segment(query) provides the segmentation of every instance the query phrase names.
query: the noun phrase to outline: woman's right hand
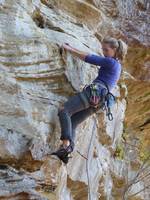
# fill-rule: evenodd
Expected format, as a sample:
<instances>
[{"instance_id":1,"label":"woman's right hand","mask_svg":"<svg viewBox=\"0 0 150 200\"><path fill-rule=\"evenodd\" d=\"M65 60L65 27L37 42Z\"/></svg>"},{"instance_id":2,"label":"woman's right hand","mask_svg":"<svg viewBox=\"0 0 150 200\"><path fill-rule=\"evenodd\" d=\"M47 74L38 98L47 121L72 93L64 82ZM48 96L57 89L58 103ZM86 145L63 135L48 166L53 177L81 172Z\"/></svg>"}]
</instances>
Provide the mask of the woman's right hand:
<instances>
[{"instance_id":1,"label":"woman's right hand","mask_svg":"<svg viewBox=\"0 0 150 200\"><path fill-rule=\"evenodd\" d=\"M73 49L68 43L64 43L63 45L62 43L62 48L65 50L69 51Z\"/></svg>"},{"instance_id":2,"label":"woman's right hand","mask_svg":"<svg viewBox=\"0 0 150 200\"><path fill-rule=\"evenodd\" d=\"M68 43L63 43L65 44L62 44L61 48L62 46L62 50L66 50L73 54L75 56L81 59L81 60L85 60L85 57L89 54L85 52L84 52L70 46Z\"/></svg>"}]
</instances>

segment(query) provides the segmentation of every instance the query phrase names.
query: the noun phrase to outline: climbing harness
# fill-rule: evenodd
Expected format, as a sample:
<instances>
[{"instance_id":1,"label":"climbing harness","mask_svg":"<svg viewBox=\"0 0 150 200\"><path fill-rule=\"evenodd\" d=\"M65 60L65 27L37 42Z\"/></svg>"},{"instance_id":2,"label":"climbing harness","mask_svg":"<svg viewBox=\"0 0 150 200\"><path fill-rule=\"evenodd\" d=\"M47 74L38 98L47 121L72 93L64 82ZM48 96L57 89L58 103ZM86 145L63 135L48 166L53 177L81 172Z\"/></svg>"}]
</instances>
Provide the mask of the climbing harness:
<instances>
[{"instance_id":1,"label":"climbing harness","mask_svg":"<svg viewBox=\"0 0 150 200\"><path fill-rule=\"evenodd\" d=\"M85 85L83 89L84 90L86 90L87 87L91 88L90 89L90 94L89 101L92 107L97 108L102 108L103 111L106 110L106 115L111 122L113 120L113 116L111 112L111 109L110 109L112 101L116 101L116 97L110 92L108 86L105 82L101 80L104 84L102 84L98 82L94 82L89 85ZM101 92L99 92L99 85L102 86L106 86L101 89Z\"/></svg>"}]
</instances>

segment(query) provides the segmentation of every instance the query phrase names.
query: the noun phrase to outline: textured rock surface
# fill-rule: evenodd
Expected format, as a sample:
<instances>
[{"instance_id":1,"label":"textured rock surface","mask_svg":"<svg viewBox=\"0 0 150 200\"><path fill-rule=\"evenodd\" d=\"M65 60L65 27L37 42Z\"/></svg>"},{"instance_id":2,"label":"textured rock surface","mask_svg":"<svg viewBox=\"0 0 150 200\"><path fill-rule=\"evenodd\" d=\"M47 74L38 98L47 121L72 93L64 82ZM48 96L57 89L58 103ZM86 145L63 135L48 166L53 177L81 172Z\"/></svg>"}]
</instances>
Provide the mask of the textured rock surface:
<instances>
[{"instance_id":1,"label":"textured rock surface","mask_svg":"<svg viewBox=\"0 0 150 200\"><path fill-rule=\"evenodd\" d=\"M149 37L150 27L148 23L150 5L148 1L136 0L118 1L82 0L11 0L0 0L0 108L0 199L19 200L35 199L44 200L88 200L88 183L86 167L86 160L79 154L77 150L87 158L88 154L88 163L90 182L91 200L105 199L109 200L134 199L150 200L150 191L148 185L150 181L149 174L149 164L146 160L150 154L150 82L150 62ZM124 64L124 72L118 85L113 92L118 98L113 108L114 120L111 122L100 112L91 116L78 126L76 132L76 144L72 159L66 166L53 156L44 156L59 146L60 126L57 115L58 107L66 101L68 97L73 95L81 90L85 84L89 84L97 74L97 67L93 66L73 57L69 54L61 56L58 48L64 41L81 50L102 54L101 41L106 35L124 39L129 45L128 55ZM89 156L88 150L90 139L92 139ZM142 169L138 175L139 169Z\"/></svg>"}]
</instances>

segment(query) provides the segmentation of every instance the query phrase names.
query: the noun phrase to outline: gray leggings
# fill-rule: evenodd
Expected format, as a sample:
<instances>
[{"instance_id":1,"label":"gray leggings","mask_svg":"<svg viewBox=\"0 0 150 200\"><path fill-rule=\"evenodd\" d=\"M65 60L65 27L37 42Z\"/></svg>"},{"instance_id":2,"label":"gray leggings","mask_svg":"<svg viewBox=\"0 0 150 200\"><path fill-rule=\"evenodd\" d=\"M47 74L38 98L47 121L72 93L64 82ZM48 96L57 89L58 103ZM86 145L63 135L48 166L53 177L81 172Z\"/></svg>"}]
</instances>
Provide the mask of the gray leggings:
<instances>
[{"instance_id":1,"label":"gray leggings","mask_svg":"<svg viewBox=\"0 0 150 200\"><path fill-rule=\"evenodd\" d=\"M68 102L67 100L64 104L64 108L60 110L59 110L58 114L60 122L61 128L61 136L60 138L61 140L66 139L70 140L74 146L75 134L75 130L78 124L79 124L85 120L88 117L97 111L97 108L92 107L89 102L89 98L90 92L89 86L85 89L87 90L82 90L82 91L77 93L76 95L69 97ZM83 96L84 98L84 99L82 98ZM82 97L81 95L82 92Z\"/></svg>"}]
</instances>

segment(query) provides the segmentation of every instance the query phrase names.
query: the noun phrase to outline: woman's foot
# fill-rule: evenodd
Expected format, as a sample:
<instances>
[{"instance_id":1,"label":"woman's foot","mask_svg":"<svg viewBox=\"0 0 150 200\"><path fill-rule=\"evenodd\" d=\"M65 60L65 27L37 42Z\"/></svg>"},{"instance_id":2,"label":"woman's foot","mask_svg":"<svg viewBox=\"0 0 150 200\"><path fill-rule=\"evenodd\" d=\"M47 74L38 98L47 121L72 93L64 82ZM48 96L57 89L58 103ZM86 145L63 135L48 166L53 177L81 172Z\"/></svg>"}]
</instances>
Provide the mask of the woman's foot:
<instances>
[{"instance_id":1,"label":"woman's foot","mask_svg":"<svg viewBox=\"0 0 150 200\"><path fill-rule=\"evenodd\" d=\"M69 155L73 150L73 146L74 148L73 143L71 143L68 145L61 144L58 150L54 152L51 153L51 155L55 155L66 164L67 164L70 157Z\"/></svg>"}]
</instances>

